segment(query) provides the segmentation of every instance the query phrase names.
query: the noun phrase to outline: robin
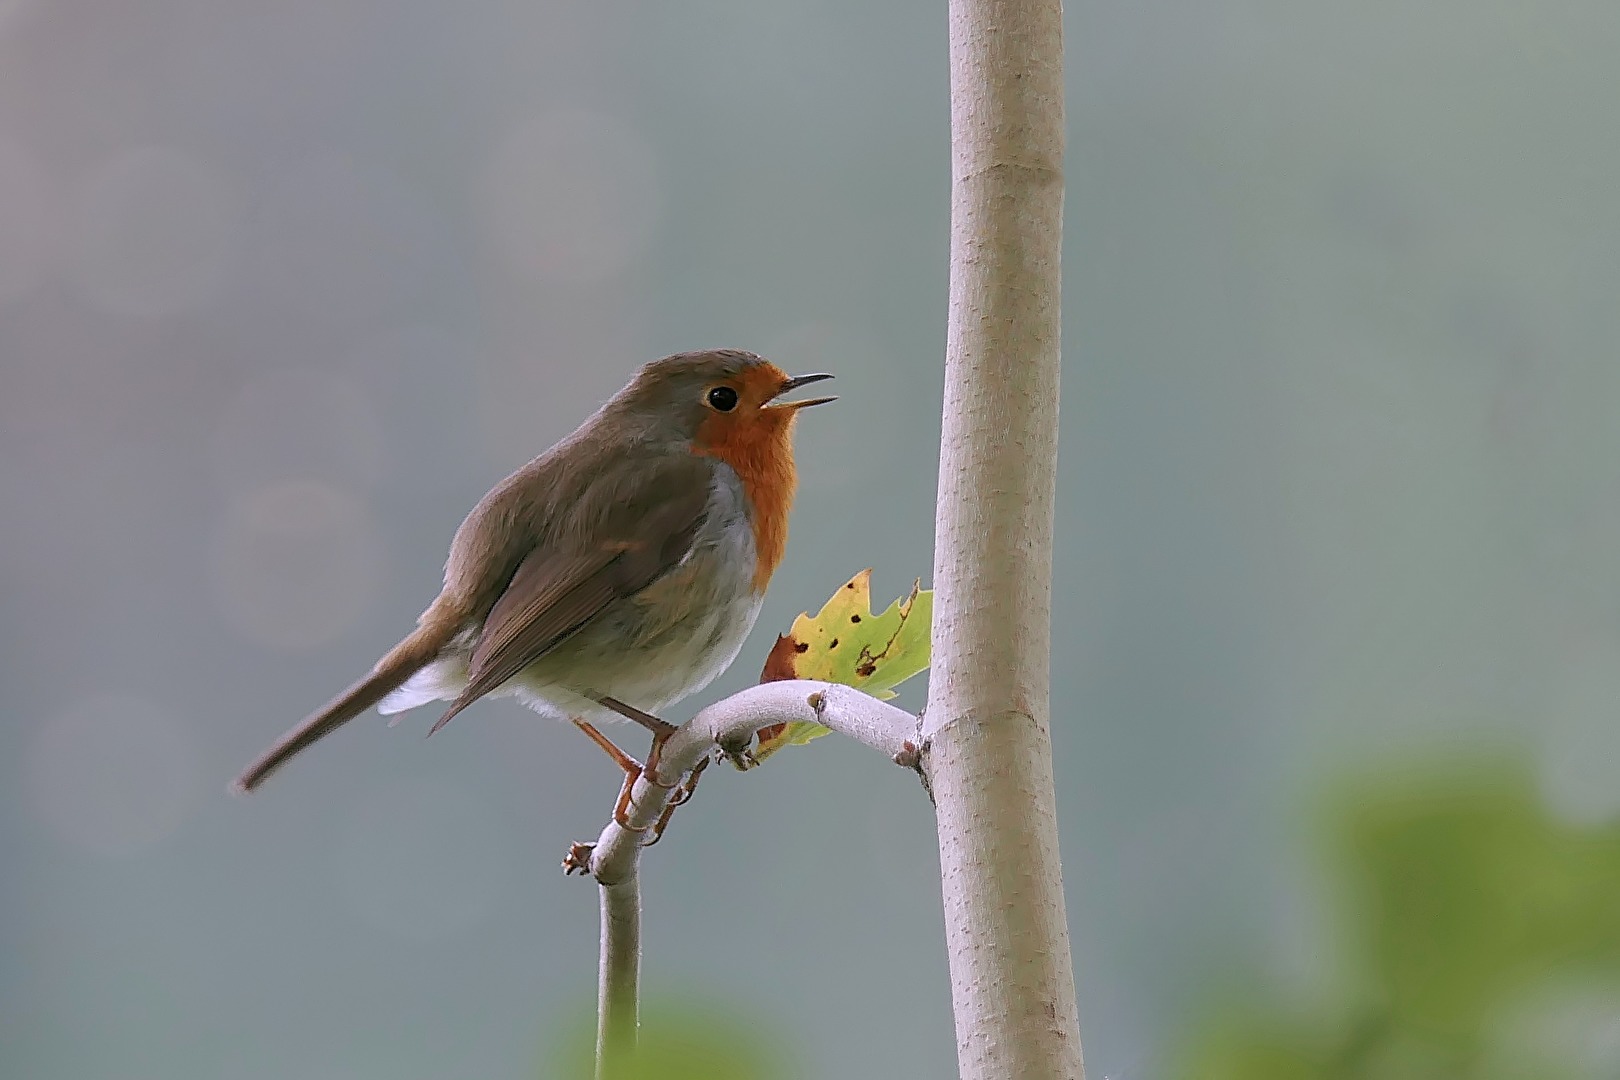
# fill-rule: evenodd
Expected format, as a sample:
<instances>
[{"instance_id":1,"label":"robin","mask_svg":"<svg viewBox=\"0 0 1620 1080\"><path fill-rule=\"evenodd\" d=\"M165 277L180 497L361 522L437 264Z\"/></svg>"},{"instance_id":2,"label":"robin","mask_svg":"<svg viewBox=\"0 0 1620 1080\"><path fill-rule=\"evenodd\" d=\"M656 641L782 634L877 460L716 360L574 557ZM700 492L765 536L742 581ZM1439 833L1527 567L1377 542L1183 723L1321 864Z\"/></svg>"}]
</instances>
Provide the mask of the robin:
<instances>
[{"instance_id":1,"label":"robin","mask_svg":"<svg viewBox=\"0 0 1620 1080\"><path fill-rule=\"evenodd\" d=\"M655 714L708 685L731 664L757 619L767 585L784 553L797 478L791 436L798 411L835 398L782 399L799 387L833 377L827 374L790 375L758 355L734 349L677 354L652 362L567 438L499 483L474 508L454 535L440 593L419 618L417 628L378 661L370 673L290 731L236 779L237 790L251 792L290 758L373 706L390 715L434 701L449 701L430 734L481 697L513 695L538 712L578 724L626 769L626 791L642 766L603 737L589 720L618 715L638 721L654 733L654 752L674 729Z\"/></svg>"}]
</instances>

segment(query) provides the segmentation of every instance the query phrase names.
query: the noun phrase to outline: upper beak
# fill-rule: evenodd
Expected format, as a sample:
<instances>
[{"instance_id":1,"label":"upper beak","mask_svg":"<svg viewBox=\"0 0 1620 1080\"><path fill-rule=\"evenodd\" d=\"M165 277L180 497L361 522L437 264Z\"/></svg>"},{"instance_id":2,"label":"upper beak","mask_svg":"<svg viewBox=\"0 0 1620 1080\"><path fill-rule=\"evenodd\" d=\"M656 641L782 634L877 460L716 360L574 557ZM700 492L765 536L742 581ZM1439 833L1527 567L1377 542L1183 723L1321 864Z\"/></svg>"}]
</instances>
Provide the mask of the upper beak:
<instances>
[{"instance_id":1,"label":"upper beak","mask_svg":"<svg viewBox=\"0 0 1620 1080\"><path fill-rule=\"evenodd\" d=\"M836 400L835 396L822 397L802 400L782 402L776 399L802 386L834 378L830 373L815 373L796 376L788 379L773 397L769 408L797 409L826 403Z\"/></svg>"}]
</instances>

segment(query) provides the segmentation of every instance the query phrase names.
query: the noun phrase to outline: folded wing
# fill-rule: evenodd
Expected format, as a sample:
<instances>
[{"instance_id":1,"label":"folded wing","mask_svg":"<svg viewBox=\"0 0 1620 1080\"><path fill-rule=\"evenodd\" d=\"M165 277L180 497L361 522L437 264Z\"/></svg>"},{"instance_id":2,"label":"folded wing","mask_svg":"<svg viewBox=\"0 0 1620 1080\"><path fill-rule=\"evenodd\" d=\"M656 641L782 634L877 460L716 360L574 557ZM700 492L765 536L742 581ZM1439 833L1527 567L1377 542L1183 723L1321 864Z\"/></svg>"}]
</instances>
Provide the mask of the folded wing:
<instances>
[{"instance_id":1,"label":"folded wing","mask_svg":"<svg viewBox=\"0 0 1620 1080\"><path fill-rule=\"evenodd\" d=\"M434 732L473 702L496 689L556 647L618 601L635 595L681 563L691 549L710 502L713 464L706 458L695 457L661 461L592 493L598 506L587 501L583 514L570 528L555 529L554 541L529 553L486 618L470 661L466 687L433 727Z\"/></svg>"}]
</instances>

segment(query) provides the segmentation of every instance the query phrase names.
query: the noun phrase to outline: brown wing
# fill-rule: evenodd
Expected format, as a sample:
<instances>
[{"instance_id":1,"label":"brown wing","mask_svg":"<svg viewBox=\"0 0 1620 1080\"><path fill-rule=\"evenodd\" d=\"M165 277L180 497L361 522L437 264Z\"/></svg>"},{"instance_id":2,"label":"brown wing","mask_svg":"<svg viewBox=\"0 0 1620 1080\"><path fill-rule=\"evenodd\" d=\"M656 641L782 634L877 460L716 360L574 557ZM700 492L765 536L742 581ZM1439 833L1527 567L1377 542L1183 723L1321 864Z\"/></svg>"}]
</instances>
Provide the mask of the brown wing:
<instances>
[{"instance_id":1,"label":"brown wing","mask_svg":"<svg viewBox=\"0 0 1620 1080\"><path fill-rule=\"evenodd\" d=\"M580 629L612 603L641 591L679 563L690 549L708 505L713 463L694 455L638 471L630 482L592 484L568 523L559 522L557 543L534 550L524 559L486 619L470 660L467 686L433 728L434 732L478 698L490 693Z\"/></svg>"}]
</instances>

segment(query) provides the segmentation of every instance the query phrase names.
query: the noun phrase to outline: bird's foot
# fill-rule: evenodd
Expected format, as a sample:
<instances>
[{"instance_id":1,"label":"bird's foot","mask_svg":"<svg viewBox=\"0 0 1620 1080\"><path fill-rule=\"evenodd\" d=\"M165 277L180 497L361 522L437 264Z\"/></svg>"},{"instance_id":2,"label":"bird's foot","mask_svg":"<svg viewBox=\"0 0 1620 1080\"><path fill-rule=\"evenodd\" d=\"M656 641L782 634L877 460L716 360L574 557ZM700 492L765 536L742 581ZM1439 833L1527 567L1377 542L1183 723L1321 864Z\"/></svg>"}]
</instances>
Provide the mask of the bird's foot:
<instances>
[{"instance_id":1,"label":"bird's foot","mask_svg":"<svg viewBox=\"0 0 1620 1080\"><path fill-rule=\"evenodd\" d=\"M650 839L643 840L643 846L652 846L660 839L676 808L690 799L706 762L702 762L676 784L665 783L657 774L657 765L663 745L677 728L656 718L646 717L662 726L661 730L655 729L651 748L645 765L630 756L587 721L575 717L573 722L624 770L625 776L613 813L613 821L628 832L650 833ZM642 777L655 786L674 790L658 819L652 826L636 827L629 822L629 811L636 781ZM613 699L604 699L604 705Z\"/></svg>"},{"instance_id":2,"label":"bird's foot","mask_svg":"<svg viewBox=\"0 0 1620 1080\"><path fill-rule=\"evenodd\" d=\"M708 764L707 758L697 764L676 786L659 818L650 831L650 839L644 840L642 847L650 847L657 843L661 838L676 809L690 800L695 791L702 773Z\"/></svg>"}]
</instances>

